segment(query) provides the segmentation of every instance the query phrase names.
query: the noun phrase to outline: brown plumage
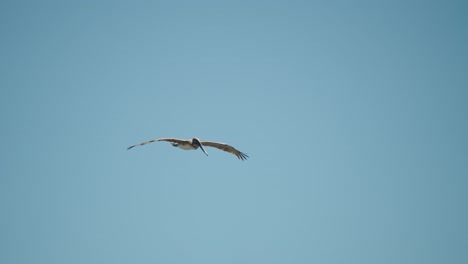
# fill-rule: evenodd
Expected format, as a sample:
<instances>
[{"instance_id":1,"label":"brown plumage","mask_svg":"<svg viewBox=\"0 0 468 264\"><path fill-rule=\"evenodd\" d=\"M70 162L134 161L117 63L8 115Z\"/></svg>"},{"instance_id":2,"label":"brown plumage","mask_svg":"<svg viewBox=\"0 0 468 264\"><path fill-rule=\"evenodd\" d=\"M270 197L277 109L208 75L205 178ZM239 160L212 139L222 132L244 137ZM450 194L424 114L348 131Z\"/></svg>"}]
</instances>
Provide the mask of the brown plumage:
<instances>
[{"instance_id":1,"label":"brown plumage","mask_svg":"<svg viewBox=\"0 0 468 264\"><path fill-rule=\"evenodd\" d=\"M235 155L237 157L242 160L246 160L249 156L243 153L231 146L227 144L218 142L205 141L201 141L197 138L189 139L165 138L158 138L138 144L133 145L127 148L128 150L134 147L138 146L142 146L151 143L159 141L165 141L170 142L174 147L178 147L185 150L195 150L200 147L203 152L208 156L208 154L203 147L204 146L213 147Z\"/></svg>"},{"instance_id":2,"label":"brown plumage","mask_svg":"<svg viewBox=\"0 0 468 264\"><path fill-rule=\"evenodd\" d=\"M244 160L248 158L248 157L249 156L242 152L227 144L223 143L207 141L202 141L200 142L203 146L207 146L217 148L226 152L236 155L239 159Z\"/></svg>"}]
</instances>

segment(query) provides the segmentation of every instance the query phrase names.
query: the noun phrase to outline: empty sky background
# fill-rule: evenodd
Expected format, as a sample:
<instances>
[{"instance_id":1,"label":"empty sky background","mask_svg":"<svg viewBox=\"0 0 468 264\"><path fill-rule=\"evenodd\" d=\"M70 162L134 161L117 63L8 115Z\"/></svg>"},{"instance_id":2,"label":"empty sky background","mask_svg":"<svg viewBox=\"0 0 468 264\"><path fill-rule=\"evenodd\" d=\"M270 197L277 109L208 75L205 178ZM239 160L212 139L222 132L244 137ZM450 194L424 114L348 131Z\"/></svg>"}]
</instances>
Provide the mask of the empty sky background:
<instances>
[{"instance_id":1,"label":"empty sky background","mask_svg":"<svg viewBox=\"0 0 468 264\"><path fill-rule=\"evenodd\" d=\"M198 1L0 1L0 263L257 263L468 263L468 144L467 140L468 86L468 5L463 1ZM200 151L182 151L163 141L127 151L127 146L158 137L197 138L230 143L251 157L243 162L232 155L210 148L208 158Z\"/></svg>"}]
</instances>

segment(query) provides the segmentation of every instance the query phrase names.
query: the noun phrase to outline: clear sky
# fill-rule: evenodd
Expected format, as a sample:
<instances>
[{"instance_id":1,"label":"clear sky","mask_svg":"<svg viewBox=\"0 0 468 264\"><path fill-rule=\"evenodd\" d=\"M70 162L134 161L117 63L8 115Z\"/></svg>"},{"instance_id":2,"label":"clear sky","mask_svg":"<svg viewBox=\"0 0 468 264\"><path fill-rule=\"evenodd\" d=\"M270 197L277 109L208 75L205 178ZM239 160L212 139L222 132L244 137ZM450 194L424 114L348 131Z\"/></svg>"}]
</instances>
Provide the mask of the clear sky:
<instances>
[{"instance_id":1,"label":"clear sky","mask_svg":"<svg viewBox=\"0 0 468 264\"><path fill-rule=\"evenodd\" d=\"M468 122L468 4L464 1L133 1L4 1L0 5L0 263L175 263L295 263L468 263ZM200 151L182 151L163 141L127 151L127 146L160 137L193 138L230 143L251 157L246 161L210 147L208 158Z\"/></svg>"}]
</instances>

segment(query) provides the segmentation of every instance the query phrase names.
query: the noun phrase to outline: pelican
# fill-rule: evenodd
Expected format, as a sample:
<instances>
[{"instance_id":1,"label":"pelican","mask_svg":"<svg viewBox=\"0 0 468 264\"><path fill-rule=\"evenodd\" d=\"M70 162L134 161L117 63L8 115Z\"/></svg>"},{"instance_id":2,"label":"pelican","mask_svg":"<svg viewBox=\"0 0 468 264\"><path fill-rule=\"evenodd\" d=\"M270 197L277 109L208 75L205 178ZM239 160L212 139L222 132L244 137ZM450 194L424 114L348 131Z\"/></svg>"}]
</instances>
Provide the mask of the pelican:
<instances>
[{"instance_id":1,"label":"pelican","mask_svg":"<svg viewBox=\"0 0 468 264\"><path fill-rule=\"evenodd\" d=\"M138 144L133 145L127 148L127 151L134 147L138 146L142 146L151 143L159 141L166 141L171 143L173 147L178 147L185 150L195 150L199 148L208 156L208 154L205 150L203 146L215 147L219 149L230 153L235 155L241 160L246 160L249 156L241 152L228 144L216 142L206 141L201 141L197 138L188 139L166 138L158 138Z\"/></svg>"}]
</instances>

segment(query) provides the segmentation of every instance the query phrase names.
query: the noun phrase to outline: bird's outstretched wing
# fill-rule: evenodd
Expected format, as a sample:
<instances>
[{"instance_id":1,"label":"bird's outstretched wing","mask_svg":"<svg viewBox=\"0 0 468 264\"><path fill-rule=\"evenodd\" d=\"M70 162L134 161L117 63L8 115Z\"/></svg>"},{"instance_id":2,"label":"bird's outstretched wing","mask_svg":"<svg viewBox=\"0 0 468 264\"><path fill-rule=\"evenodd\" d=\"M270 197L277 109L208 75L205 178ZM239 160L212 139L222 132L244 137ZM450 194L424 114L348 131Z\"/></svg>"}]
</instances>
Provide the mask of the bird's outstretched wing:
<instances>
[{"instance_id":1,"label":"bird's outstretched wing","mask_svg":"<svg viewBox=\"0 0 468 264\"><path fill-rule=\"evenodd\" d=\"M127 148L128 151L130 149L137 146L142 146L151 143L159 141L165 141L177 143L187 142L188 141L183 139L169 138L159 138L155 139L138 144L133 145Z\"/></svg>"},{"instance_id":2,"label":"bird's outstretched wing","mask_svg":"<svg viewBox=\"0 0 468 264\"><path fill-rule=\"evenodd\" d=\"M246 160L249 156L244 153L243 153L231 146L227 144L223 143L206 141L200 141L200 143L204 146L214 147L219 149L230 153L236 155L239 159L244 160Z\"/></svg>"}]
</instances>

